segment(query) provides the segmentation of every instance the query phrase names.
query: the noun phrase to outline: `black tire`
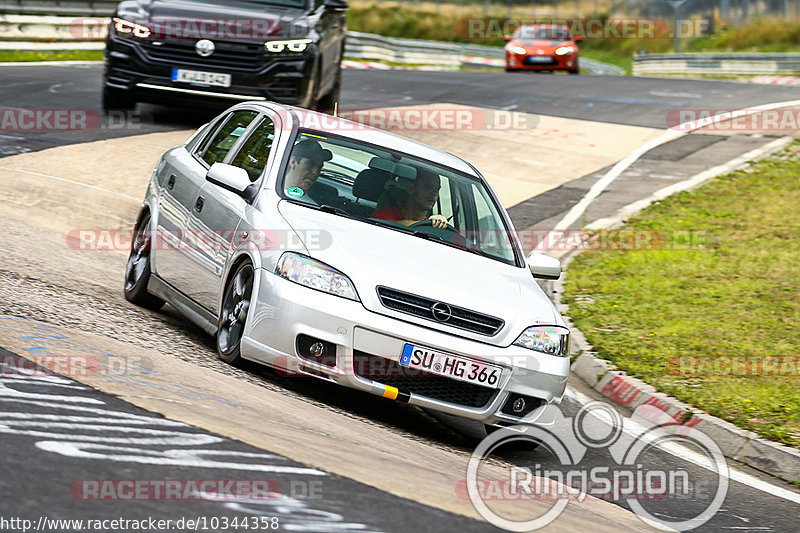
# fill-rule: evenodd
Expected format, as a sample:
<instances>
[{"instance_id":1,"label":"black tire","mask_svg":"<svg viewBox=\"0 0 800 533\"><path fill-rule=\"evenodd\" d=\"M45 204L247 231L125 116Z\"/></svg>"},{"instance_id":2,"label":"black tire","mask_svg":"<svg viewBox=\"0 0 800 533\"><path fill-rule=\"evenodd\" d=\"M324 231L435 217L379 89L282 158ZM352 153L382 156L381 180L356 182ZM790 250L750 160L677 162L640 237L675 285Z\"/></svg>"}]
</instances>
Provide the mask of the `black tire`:
<instances>
[{"instance_id":1,"label":"black tire","mask_svg":"<svg viewBox=\"0 0 800 533\"><path fill-rule=\"evenodd\" d=\"M251 302L255 271L252 264L248 261L241 264L227 283L222 303L216 338L216 346L219 359L232 365L237 365L241 363L241 341Z\"/></svg>"},{"instance_id":2,"label":"black tire","mask_svg":"<svg viewBox=\"0 0 800 533\"><path fill-rule=\"evenodd\" d=\"M567 71L570 73L568 74L571 74L575 75L579 74L579 64L576 63L575 69Z\"/></svg>"},{"instance_id":3,"label":"black tire","mask_svg":"<svg viewBox=\"0 0 800 533\"><path fill-rule=\"evenodd\" d=\"M131 245L131 251L126 265L124 291L124 295L127 300L139 306L152 310L157 310L161 308L165 301L147 292L147 286L151 273L151 264L150 260L151 246L150 214L148 212L142 219L135 232Z\"/></svg>"},{"instance_id":4,"label":"black tire","mask_svg":"<svg viewBox=\"0 0 800 533\"><path fill-rule=\"evenodd\" d=\"M129 92L105 86L103 89L102 96L102 107L105 113L112 111L131 111L135 109L136 105L136 101Z\"/></svg>"}]
</instances>

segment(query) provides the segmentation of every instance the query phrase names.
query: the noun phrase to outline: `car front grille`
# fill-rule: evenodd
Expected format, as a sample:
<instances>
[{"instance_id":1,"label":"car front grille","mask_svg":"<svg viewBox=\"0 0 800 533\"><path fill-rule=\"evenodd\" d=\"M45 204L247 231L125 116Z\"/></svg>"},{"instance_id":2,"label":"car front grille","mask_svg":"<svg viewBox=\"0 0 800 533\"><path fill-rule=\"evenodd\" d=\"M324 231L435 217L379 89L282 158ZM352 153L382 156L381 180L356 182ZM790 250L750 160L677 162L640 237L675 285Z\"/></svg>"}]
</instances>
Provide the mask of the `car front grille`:
<instances>
[{"instance_id":1,"label":"car front grille","mask_svg":"<svg viewBox=\"0 0 800 533\"><path fill-rule=\"evenodd\" d=\"M439 323L488 336L493 336L501 330L504 324L503 320L492 316L479 313L424 297L384 287L378 287L377 291L382 304L387 308L423 318ZM443 320L435 316L433 309L436 304L444 305L450 310L450 318Z\"/></svg>"},{"instance_id":2,"label":"car front grille","mask_svg":"<svg viewBox=\"0 0 800 533\"><path fill-rule=\"evenodd\" d=\"M254 71L265 61L265 52L263 43L249 42L214 41L216 48L213 54L208 57L202 57L195 52L195 40L166 40L164 41L143 41L141 45L146 54L154 60L173 63L190 64L199 67L207 67Z\"/></svg>"},{"instance_id":3,"label":"car front grille","mask_svg":"<svg viewBox=\"0 0 800 533\"><path fill-rule=\"evenodd\" d=\"M424 371L401 366L397 361L359 351L354 351L354 369L357 376L395 387L400 391L422 396L436 400L473 408L485 407L492 400L496 393L494 389L435 375Z\"/></svg>"}]
</instances>

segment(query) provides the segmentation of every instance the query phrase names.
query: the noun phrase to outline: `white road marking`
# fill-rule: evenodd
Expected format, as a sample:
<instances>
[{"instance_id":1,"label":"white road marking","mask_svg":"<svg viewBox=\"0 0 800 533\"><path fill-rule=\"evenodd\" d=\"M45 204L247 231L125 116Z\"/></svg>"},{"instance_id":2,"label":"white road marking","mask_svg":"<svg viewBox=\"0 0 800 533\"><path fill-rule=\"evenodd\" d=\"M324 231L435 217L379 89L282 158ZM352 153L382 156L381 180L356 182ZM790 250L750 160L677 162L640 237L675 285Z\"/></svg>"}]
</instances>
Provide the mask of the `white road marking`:
<instances>
[{"instance_id":1,"label":"white road marking","mask_svg":"<svg viewBox=\"0 0 800 533\"><path fill-rule=\"evenodd\" d=\"M663 90L652 90L648 93L655 96L674 97L680 97L694 99L698 99L702 98L702 95L696 93L678 92L674 92Z\"/></svg>"},{"instance_id":2,"label":"white road marking","mask_svg":"<svg viewBox=\"0 0 800 533\"><path fill-rule=\"evenodd\" d=\"M728 464L729 476L731 480L753 488L776 497L800 504L800 494L766 482L757 477L734 469ZM658 443L659 448L673 456L716 473L710 465L707 457L673 442ZM565 396L578 405L584 405L594 400L585 394L568 386ZM631 419L626 419L622 430L634 438L647 429Z\"/></svg>"},{"instance_id":3,"label":"white road marking","mask_svg":"<svg viewBox=\"0 0 800 533\"><path fill-rule=\"evenodd\" d=\"M783 137L744 154L724 164L716 166L695 175L683 181L672 184L655 192L647 198L633 202L623 207L614 216L597 219L585 227L590 230L597 230L610 228L644 208L652 202L658 201L678 192L690 189L715 176L729 172L743 165L749 161L757 159L761 156L784 147L793 141L793 137Z\"/></svg>"},{"instance_id":4,"label":"white road marking","mask_svg":"<svg viewBox=\"0 0 800 533\"><path fill-rule=\"evenodd\" d=\"M0 170L4 171L22 173L68 183L118 196L132 201L138 204L142 202L139 199L111 190L96 186L83 183L65 178L50 175L31 171L24 170L5 167L0 167Z\"/></svg>"},{"instance_id":5,"label":"white road marking","mask_svg":"<svg viewBox=\"0 0 800 533\"><path fill-rule=\"evenodd\" d=\"M610 184L643 155L651 149L683 136L693 131L719 122L725 119L729 119L734 112L748 115L763 111L800 105L800 99L740 109L733 112L683 123L674 128L668 129L660 136L640 146L625 158L617 163L599 180L595 183L582 199L569 210L548 234L546 238L540 240L536 250L541 251L547 246L551 247L559 244L564 238L563 230L567 229L585 213L589 206Z\"/></svg>"}]
</instances>

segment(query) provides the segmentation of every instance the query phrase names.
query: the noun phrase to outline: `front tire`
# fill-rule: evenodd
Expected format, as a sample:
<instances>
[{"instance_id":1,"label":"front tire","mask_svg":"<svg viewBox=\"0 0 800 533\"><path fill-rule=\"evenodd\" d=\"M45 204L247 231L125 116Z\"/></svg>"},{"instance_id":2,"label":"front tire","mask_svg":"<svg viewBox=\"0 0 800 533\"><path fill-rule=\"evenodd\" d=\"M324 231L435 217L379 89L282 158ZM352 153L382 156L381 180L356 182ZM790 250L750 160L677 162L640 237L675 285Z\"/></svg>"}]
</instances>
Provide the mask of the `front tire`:
<instances>
[{"instance_id":1,"label":"front tire","mask_svg":"<svg viewBox=\"0 0 800 533\"><path fill-rule=\"evenodd\" d=\"M249 309L251 302L255 272L252 264L248 261L239 266L227 284L223 298L216 339L217 351L219 359L232 365L237 365L241 363L241 342Z\"/></svg>"},{"instance_id":2,"label":"front tire","mask_svg":"<svg viewBox=\"0 0 800 533\"><path fill-rule=\"evenodd\" d=\"M102 93L102 109L107 113L113 111L130 111L134 110L136 106L136 102L129 92L105 86Z\"/></svg>"},{"instance_id":3,"label":"front tire","mask_svg":"<svg viewBox=\"0 0 800 533\"><path fill-rule=\"evenodd\" d=\"M126 266L124 290L124 295L127 300L142 307L152 310L158 310L165 304L164 300L148 293L147 286L151 273L151 236L150 223L151 217L149 213L140 221L131 244L131 250Z\"/></svg>"},{"instance_id":4,"label":"front tire","mask_svg":"<svg viewBox=\"0 0 800 533\"><path fill-rule=\"evenodd\" d=\"M315 106L317 111L323 112L329 114L333 114L340 97L341 87L341 67L339 67L334 84L330 91L320 98Z\"/></svg>"}]
</instances>

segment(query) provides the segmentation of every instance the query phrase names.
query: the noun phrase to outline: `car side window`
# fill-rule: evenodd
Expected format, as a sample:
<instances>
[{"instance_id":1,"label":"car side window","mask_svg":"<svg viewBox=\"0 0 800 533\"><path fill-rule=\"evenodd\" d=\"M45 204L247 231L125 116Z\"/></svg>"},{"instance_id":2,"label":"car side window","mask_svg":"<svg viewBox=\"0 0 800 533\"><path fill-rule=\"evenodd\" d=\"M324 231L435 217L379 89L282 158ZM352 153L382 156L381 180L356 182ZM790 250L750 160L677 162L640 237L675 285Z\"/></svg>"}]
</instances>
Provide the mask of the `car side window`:
<instances>
[{"instance_id":1,"label":"car side window","mask_svg":"<svg viewBox=\"0 0 800 533\"><path fill-rule=\"evenodd\" d=\"M229 151L234 145L241 135L246 131L247 127L258 114L253 111L237 111L231 115L226 122L209 143L205 151L202 156L203 160L210 165L214 163L223 161Z\"/></svg>"},{"instance_id":2,"label":"car side window","mask_svg":"<svg viewBox=\"0 0 800 533\"><path fill-rule=\"evenodd\" d=\"M232 165L242 168L247 171L252 183L258 179L267 163L272 145L275 135L274 123L269 117L265 117L243 144L231 162Z\"/></svg>"}]
</instances>

